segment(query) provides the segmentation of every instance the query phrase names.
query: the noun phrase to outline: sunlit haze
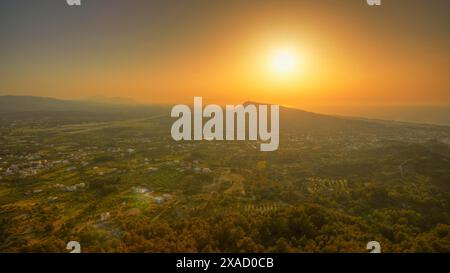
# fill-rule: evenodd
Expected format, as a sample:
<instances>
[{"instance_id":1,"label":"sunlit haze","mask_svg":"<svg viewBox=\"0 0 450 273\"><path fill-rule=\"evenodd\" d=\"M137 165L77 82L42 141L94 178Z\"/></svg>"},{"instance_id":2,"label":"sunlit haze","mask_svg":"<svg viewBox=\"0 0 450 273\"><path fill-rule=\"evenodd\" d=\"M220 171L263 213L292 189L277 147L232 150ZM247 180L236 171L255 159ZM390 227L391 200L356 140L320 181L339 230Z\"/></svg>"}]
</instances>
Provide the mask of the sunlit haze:
<instances>
[{"instance_id":1,"label":"sunlit haze","mask_svg":"<svg viewBox=\"0 0 450 273\"><path fill-rule=\"evenodd\" d=\"M76 99L94 96L127 97L141 103L188 103L196 95L201 95L208 103L239 103L247 100L274 103L327 113L365 115L365 109L378 109L387 106L447 105L450 101L449 58L449 32L448 1L433 1L433 6L426 1L385 1L381 7L370 7L363 1L199 1L100 1L87 1L79 8L69 8L62 0L60 5L51 1L3 3L0 13L0 33L2 40L0 47L0 95L29 95Z\"/></svg>"}]
</instances>

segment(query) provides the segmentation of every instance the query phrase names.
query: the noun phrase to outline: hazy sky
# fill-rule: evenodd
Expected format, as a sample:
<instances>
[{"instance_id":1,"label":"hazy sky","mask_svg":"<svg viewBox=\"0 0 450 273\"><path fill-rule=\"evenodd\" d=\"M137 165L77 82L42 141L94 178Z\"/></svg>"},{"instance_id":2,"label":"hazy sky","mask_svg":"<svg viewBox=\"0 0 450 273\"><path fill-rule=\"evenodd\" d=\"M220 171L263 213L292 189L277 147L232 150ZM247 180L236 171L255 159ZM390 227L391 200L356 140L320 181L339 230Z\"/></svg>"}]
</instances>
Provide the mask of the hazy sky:
<instances>
[{"instance_id":1,"label":"hazy sky","mask_svg":"<svg viewBox=\"0 0 450 273\"><path fill-rule=\"evenodd\" d=\"M0 94L48 96L62 98L80 98L92 96L129 97L141 102L172 103L192 102L193 95L202 95L207 102L236 103L248 100L277 103L325 112L350 106L413 104L450 104L450 98L450 15L450 0L383 0L381 7L369 7L364 0L255 1L214 0L194 1L82 0L82 7L69 7L64 0L40 1L0 0ZM288 73L278 73L271 66L275 52L286 51L295 62L295 67Z\"/></svg>"}]
</instances>

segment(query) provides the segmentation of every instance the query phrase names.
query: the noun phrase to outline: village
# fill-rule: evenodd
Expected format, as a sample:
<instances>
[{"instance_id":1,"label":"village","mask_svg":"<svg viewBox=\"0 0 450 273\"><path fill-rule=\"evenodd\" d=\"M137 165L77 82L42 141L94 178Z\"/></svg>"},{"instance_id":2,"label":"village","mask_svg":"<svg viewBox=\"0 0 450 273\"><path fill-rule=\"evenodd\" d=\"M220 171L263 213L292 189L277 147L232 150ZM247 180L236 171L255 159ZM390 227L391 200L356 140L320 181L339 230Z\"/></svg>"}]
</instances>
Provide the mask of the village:
<instances>
[{"instance_id":1,"label":"village","mask_svg":"<svg viewBox=\"0 0 450 273\"><path fill-rule=\"evenodd\" d=\"M377 130L341 131L331 134L311 131L281 131L279 150L269 153L261 153L258 141L174 141L169 133L170 124L167 120L136 119L128 120L56 125L37 120L2 123L0 130L0 204L4 221L1 228L19 237L10 236L3 246L5 250L19 246L22 238L45 245L48 239L54 244L59 237L69 240L80 235L86 249L102 251L102 244L95 238L101 238L109 248L119 246L121 240L135 244L136 231L133 225L162 225L163 230L169 224L176 230L178 223L186 223L192 219L214 219L228 215L266 221L275 215L281 215L305 204L319 204L340 210L346 206L353 206L355 212L364 211L371 202L389 203L391 198L409 194L409 187L403 181L412 181L422 195L434 190L429 184L430 178L418 169L420 160L432 156L420 147L448 145L449 135L447 131L433 128L386 127ZM412 146L421 157L406 153ZM350 198L362 194L363 198L349 203ZM390 190L378 189L381 182ZM390 147L390 155L385 152L386 147ZM443 163L435 168L445 168Z\"/></svg>"}]
</instances>

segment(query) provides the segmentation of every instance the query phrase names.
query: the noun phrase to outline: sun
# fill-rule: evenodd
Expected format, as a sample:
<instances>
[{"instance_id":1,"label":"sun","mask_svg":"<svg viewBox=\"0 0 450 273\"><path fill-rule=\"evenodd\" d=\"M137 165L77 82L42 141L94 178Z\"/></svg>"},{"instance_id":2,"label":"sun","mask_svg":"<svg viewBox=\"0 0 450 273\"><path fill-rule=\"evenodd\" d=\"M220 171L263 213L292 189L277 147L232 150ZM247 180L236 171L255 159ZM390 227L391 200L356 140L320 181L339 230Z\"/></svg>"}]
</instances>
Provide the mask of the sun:
<instances>
[{"instance_id":1,"label":"sun","mask_svg":"<svg viewBox=\"0 0 450 273\"><path fill-rule=\"evenodd\" d=\"M280 49L271 53L271 55L269 61L269 67L272 72L278 75L290 75L297 71L296 70L298 65L298 57L295 53L294 51L287 49Z\"/></svg>"}]
</instances>

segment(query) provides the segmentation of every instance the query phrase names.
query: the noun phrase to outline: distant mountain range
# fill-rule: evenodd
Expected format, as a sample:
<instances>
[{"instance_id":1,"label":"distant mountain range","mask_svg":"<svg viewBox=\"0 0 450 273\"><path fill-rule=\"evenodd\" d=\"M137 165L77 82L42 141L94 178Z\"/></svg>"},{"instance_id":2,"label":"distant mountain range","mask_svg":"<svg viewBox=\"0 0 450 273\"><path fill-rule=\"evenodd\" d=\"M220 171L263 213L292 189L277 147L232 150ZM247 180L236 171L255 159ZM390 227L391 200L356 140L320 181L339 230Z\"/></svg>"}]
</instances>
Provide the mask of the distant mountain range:
<instances>
[{"instance_id":1,"label":"distant mountain range","mask_svg":"<svg viewBox=\"0 0 450 273\"><path fill-rule=\"evenodd\" d=\"M130 114L137 113L140 115L148 113L157 114L161 114L168 113L169 105L143 105L134 103L131 99L119 98L91 97L85 100L64 100L46 97L24 96L0 96L0 114L11 114L41 112L109 112L118 113L126 112ZM362 118L342 117L314 113L294 108L280 107L280 117L282 121L282 129L291 130L305 129L306 130L331 130L356 129L356 127L365 128L377 125L384 124L397 125L401 124L405 125L412 124L383 120L378 120ZM244 105L249 103L258 104L253 102L246 102ZM418 126L421 124L414 124Z\"/></svg>"},{"instance_id":2,"label":"distant mountain range","mask_svg":"<svg viewBox=\"0 0 450 273\"><path fill-rule=\"evenodd\" d=\"M167 105L144 105L134 104L128 100L116 99L108 99L100 98L81 100L64 100L45 97L23 96L0 96L0 118L4 119L37 118L53 118L58 117L62 119L93 121L97 121L114 119L140 118L149 116L162 115L168 112L169 110Z\"/></svg>"},{"instance_id":3,"label":"distant mountain range","mask_svg":"<svg viewBox=\"0 0 450 273\"><path fill-rule=\"evenodd\" d=\"M97 111L101 110L105 111L114 110L119 110L128 107L138 108L147 107L136 103L132 99L122 98L92 97L81 100L65 100L47 97L27 96L0 96L0 113L12 113L35 112L69 111L71 112L76 111Z\"/></svg>"},{"instance_id":4,"label":"distant mountain range","mask_svg":"<svg viewBox=\"0 0 450 273\"><path fill-rule=\"evenodd\" d=\"M114 97L94 96L93 97L89 97L83 100L83 101L101 103L113 104L122 105L136 105L137 103L133 100L129 98L115 97Z\"/></svg>"},{"instance_id":5,"label":"distant mountain range","mask_svg":"<svg viewBox=\"0 0 450 273\"><path fill-rule=\"evenodd\" d=\"M42 111L66 111L81 110L93 107L92 103L85 102L81 101L63 100L56 99L52 98L43 97L25 96L0 96L0 112L19 112Z\"/></svg>"}]
</instances>

